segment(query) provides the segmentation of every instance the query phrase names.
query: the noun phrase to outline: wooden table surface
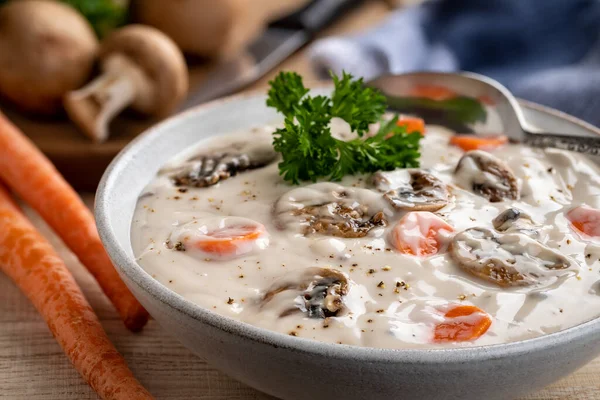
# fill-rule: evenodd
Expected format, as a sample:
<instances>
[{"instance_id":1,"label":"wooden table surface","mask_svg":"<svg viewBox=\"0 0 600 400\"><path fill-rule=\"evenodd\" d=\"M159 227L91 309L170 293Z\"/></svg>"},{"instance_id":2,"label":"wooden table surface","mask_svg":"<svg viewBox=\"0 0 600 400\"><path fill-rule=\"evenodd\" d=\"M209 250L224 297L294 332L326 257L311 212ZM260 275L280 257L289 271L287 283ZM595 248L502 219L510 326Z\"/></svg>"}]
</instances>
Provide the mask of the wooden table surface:
<instances>
[{"instance_id":1,"label":"wooden table surface","mask_svg":"<svg viewBox=\"0 0 600 400\"><path fill-rule=\"evenodd\" d=\"M141 334L133 334L126 330L116 314L91 277L75 258L31 210L25 210L34 223L50 240L64 258L116 347L122 352L134 373L157 399L254 400L270 398L220 373L185 349L154 321L150 322ZM0 399L46 400L97 399L96 395L83 381L70 364L49 332L48 328L28 301L6 276L0 274ZM584 400L600 399L600 358L576 373L545 389L529 396L526 400L556 400L561 399ZM325 34L355 31L378 21L386 12L386 6L381 2L372 2L328 30ZM301 53L284 62L282 68L297 70L306 76L311 76L307 61ZM93 200L92 194L83 194L84 199L91 207ZM262 88L270 77L266 77L254 86Z\"/></svg>"}]
</instances>

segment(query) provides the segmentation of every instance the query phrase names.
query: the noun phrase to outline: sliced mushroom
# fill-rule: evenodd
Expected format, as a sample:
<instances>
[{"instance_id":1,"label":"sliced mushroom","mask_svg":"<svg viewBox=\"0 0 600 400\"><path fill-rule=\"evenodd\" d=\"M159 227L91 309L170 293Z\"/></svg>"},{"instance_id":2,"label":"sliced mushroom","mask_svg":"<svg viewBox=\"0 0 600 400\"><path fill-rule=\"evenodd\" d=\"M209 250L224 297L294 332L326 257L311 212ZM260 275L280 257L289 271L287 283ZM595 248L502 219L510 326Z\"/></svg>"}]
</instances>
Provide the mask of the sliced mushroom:
<instances>
[{"instance_id":1,"label":"sliced mushroom","mask_svg":"<svg viewBox=\"0 0 600 400\"><path fill-rule=\"evenodd\" d=\"M516 200L520 198L520 191L517 179L513 172L508 165L501 160L491 154L481 150L474 150L465 153L459 161L455 171L455 177L458 185L465 189L471 190L475 193L487 199L491 202L500 202L507 199Z\"/></svg>"},{"instance_id":2,"label":"sliced mushroom","mask_svg":"<svg viewBox=\"0 0 600 400\"><path fill-rule=\"evenodd\" d=\"M394 207L399 210L418 211L436 211L442 208L448 204L449 193L446 185L439 179L432 174L422 169L400 169L388 172L378 172L373 175L372 180L375 187L381 192L385 192L384 196L390 203Z\"/></svg>"},{"instance_id":3,"label":"sliced mushroom","mask_svg":"<svg viewBox=\"0 0 600 400\"><path fill-rule=\"evenodd\" d=\"M463 269L473 275L503 287L521 286L534 287L540 287L547 286L555 282L560 278L574 273L578 269L578 265L573 260L525 235L518 233L497 234L491 230L483 228L470 228L456 235L450 245L449 249L451 257Z\"/></svg>"},{"instance_id":4,"label":"sliced mushroom","mask_svg":"<svg viewBox=\"0 0 600 400\"><path fill-rule=\"evenodd\" d=\"M262 297L260 303L262 307L273 300L279 293L291 291L295 294L293 303L283 309L279 316L284 317L299 312L305 313L309 318L327 318L341 315L345 312L344 298L349 292L349 279L339 270L316 267L310 267L284 276L273 283Z\"/></svg>"},{"instance_id":5,"label":"sliced mushroom","mask_svg":"<svg viewBox=\"0 0 600 400\"><path fill-rule=\"evenodd\" d=\"M274 211L277 225L281 229L290 228L305 235L317 233L332 236L348 238L357 238L366 236L373 229L387 226L386 207L385 202L379 194L367 189L346 187L333 183L323 182L291 190L280 198L275 205Z\"/></svg>"},{"instance_id":6,"label":"sliced mushroom","mask_svg":"<svg viewBox=\"0 0 600 400\"><path fill-rule=\"evenodd\" d=\"M274 161L277 155L269 143L257 144L239 143L231 146L226 149L218 150L205 154L199 154L189 159L182 165L176 168L163 170L161 173L171 173L170 179L176 186L193 187L207 187L229 178L247 170L260 168L269 164Z\"/></svg>"},{"instance_id":7,"label":"sliced mushroom","mask_svg":"<svg viewBox=\"0 0 600 400\"><path fill-rule=\"evenodd\" d=\"M492 223L495 229L501 232L513 232L532 233L535 229L536 225L530 216L520 209L512 207L505 210L493 219Z\"/></svg>"},{"instance_id":8,"label":"sliced mushroom","mask_svg":"<svg viewBox=\"0 0 600 400\"><path fill-rule=\"evenodd\" d=\"M589 293L595 295L599 295L600 297L600 279L592 284L588 292Z\"/></svg>"}]
</instances>

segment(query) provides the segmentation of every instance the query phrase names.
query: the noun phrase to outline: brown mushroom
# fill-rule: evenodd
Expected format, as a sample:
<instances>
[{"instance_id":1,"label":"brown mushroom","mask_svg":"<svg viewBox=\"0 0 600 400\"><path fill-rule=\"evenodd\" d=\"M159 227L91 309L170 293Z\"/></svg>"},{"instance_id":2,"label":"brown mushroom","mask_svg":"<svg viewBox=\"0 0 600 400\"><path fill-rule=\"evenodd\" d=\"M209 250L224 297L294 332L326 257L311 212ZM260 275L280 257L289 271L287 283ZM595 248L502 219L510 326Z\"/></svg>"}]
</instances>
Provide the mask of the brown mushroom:
<instances>
[{"instance_id":1,"label":"brown mushroom","mask_svg":"<svg viewBox=\"0 0 600 400\"><path fill-rule=\"evenodd\" d=\"M160 172L170 174L170 178L174 185L184 187L207 187L229 178L247 170L260 168L269 164L275 160L277 156L277 154L269 142L260 142L247 142L230 144L227 148L206 153L199 154L189 159L181 166L174 169L167 169Z\"/></svg>"},{"instance_id":2,"label":"brown mushroom","mask_svg":"<svg viewBox=\"0 0 600 400\"><path fill-rule=\"evenodd\" d=\"M225 53L235 52L258 36L269 21L280 16L286 15L309 1L307 0L217 0L178 0L176 5L162 0L133 0L131 4L131 13L134 20L140 23L154 26L172 38L185 53L205 57L213 57Z\"/></svg>"},{"instance_id":3,"label":"brown mushroom","mask_svg":"<svg viewBox=\"0 0 600 400\"><path fill-rule=\"evenodd\" d=\"M0 94L25 111L46 114L52 114L62 110L62 98L64 94L81 86L89 78L98 49L98 41L90 25L81 14L71 7L60 2L27 0L29 1L11 1L0 8Z\"/></svg>"},{"instance_id":4,"label":"brown mushroom","mask_svg":"<svg viewBox=\"0 0 600 400\"><path fill-rule=\"evenodd\" d=\"M261 307L275 298L278 294L288 291L294 291L298 295L294 297L294 302L281 313L279 317L284 317L301 311L311 318L325 318L338 316L345 311L344 298L349 292L349 279L341 271L317 267L311 267L292 273L286 274L272 284L262 297L260 302Z\"/></svg>"},{"instance_id":5,"label":"brown mushroom","mask_svg":"<svg viewBox=\"0 0 600 400\"><path fill-rule=\"evenodd\" d=\"M408 211L428 211L433 212L442 208L448 204L449 194L447 187L441 180L425 170L419 169L400 169L388 172L378 172L373 175L372 182L378 191L385 192L384 196L395 209Z\"/></svg>"},{"instance_id":6,"label":"brown mushroom","mask_svg":"<svg viewBox=\"0 0 600 400\"><path fill-rule=\"evenodd\" d=\"M102 74L83 88L67 94L64 100L65 107L70 117L82 130L87 135L95 141L101 142L107 139L109 135L108 126L112 118L128 106L143 114L162 116L173 110L184 98L188 89L188 77L185 61L180 51L170 38L154 28L141 25L129 25L110 34L101 44L100 53Z\"/></svg>"},{"instance_id":7,"label":"brown mushroom","mask_svg":"<svg viewBox=\"0 0 600 400\"><path fill-rule=\"evenodd\" d=\"M528 214L517 208L511 207L502 212L491 221L495 229L501 232L511 232L534 233L536 225Z\"/></svg>"},{"instance_id":8,"label":"brown mushroom","mask_svg":"<svg viewBox=\"0 0 600 400\"><path fill-rule=\"evenodd\" d=\"M365 237L374 229L387 226L386 203L379 194L370 190L361 188L351 188L328 182L323 182L294 189L283 195L276 203L274 209L277 226L281 229L290 228L305 235L320 234L348 238L354 238Z\"/></svg>"},{"instance_id":9,"label":"brown mushroom","mask_svg":"<svg viewBox=\"0 0 600 400\"><path fill-rule=\"evenodd\" d=\"M491 230L483 228L471 228L455 235L450 245L449 252L453 260L464 270L473 275L502 287L509 287L516 286L537 288L547 286L557 281L559 278L574 274L579 268L575 261L529 237L520 233L497 234Z\"/></svg>"},{"instance_id":10,"label":"brown mushroom","mask_svg":"<svg viewBox=\"0 0 600 400\"><path fill-rule=\"evenodd\" d=\"M481 150L473 150L464 154L459 161L455 171L455 177L458 185L465 189L470 190L479 195L486 198L491 202L500 202L507 199L518 200L520 196L520 191L517 179L508 165L501 160L489 153Z\"/></svg>"}]
</instances>

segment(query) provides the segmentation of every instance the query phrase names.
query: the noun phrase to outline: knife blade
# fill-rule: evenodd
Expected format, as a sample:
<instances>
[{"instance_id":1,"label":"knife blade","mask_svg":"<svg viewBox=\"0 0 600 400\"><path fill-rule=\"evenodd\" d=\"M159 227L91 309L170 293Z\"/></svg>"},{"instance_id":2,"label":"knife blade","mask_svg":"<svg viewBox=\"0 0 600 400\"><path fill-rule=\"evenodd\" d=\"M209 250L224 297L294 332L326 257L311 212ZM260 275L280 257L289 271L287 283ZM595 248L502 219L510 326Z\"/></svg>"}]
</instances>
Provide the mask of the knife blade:
<instances>
[{"instance_id":1,"label":"knife blade","mask_svg":"<svg viewBox=\"0 0 600 400\"><path fill-rule=\"evenodd\" d=\"M251 43L243 50L220 61L207 75L203 83L198 90L190 94L184 103L179 107L180 111L202 103L234 92L247 86L262 77L314 38L318 31L364 0L314 0L298 11L277 21L271 23L260 37Z\"/></svg>"}]
</instances>

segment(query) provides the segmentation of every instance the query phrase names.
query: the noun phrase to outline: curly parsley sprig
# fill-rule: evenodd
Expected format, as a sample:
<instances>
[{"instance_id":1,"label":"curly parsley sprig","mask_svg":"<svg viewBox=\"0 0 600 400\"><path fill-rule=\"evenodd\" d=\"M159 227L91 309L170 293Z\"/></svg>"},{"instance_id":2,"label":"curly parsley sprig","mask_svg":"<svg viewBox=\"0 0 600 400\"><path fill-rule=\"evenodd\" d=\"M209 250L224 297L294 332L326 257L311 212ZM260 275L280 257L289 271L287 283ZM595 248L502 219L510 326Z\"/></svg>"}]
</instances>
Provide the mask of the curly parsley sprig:
<instances>
[{"instance_id":1,"label":"curly parsley sprig","mask_svg":"<svg viewBox=\"0 0 600 400\"><path fill-rule=\"evenodd\" d=\"M269 82L271 87L268 93L267 105L276 109L285 116L284 126L274 132L274 149L282 155L282 160L279 164L280 173L285 180L297 184L301 181L315 181L321 178L337 181L346 175L419 166L419 142L422 136L417 132L408 133L405 128L397 125L397 116L388 121L382 120L387 106L385 97L375 89L364 87L362 78L354 80L353 76L344 72L340 78L332 74L334 89L332 96L308 96L308 89L304 87L301 76L293 72L281 72L275 79ZM359 137L348 141L341 140L332 136L329 124L334 116L345 120ZM365 135L369 130L369 126L377 122L381 123L378 132L372 136Z\"/></svg>"}]
</instances>

